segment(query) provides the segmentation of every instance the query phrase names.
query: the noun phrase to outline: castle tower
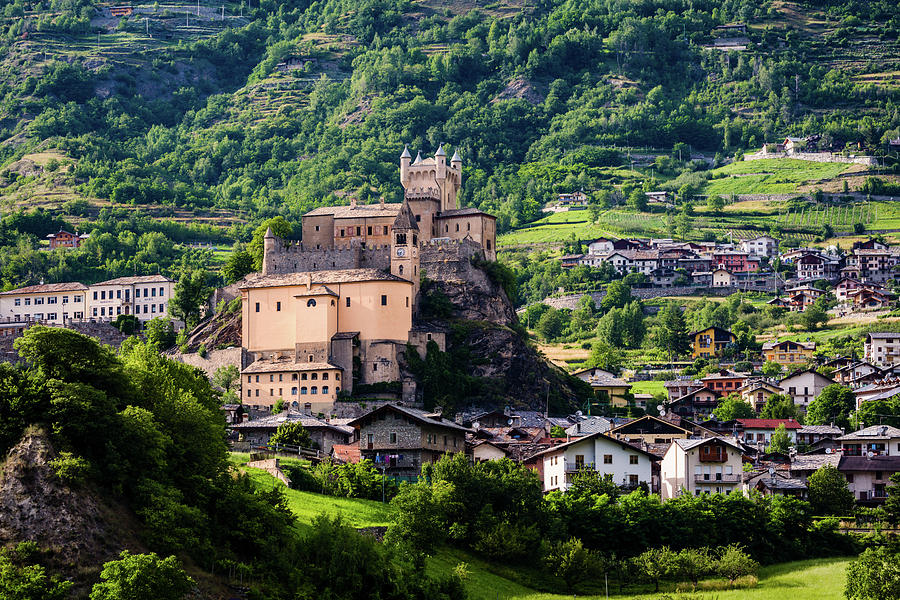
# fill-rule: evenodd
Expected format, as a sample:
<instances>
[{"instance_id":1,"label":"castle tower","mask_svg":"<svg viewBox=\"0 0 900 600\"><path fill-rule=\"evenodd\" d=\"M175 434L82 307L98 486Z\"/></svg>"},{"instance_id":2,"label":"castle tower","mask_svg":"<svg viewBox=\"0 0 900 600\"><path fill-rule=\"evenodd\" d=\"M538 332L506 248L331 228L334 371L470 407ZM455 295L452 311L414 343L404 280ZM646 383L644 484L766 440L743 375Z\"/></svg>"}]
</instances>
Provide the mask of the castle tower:
<instances>
[{"instance_id":1,"label":"castle tower","mask_svg":"<svg viewBox=\"0 0 900 600\"><path fill-rule=\"evenodd\" d=\"M263 239L264 243L264 254L262 268L262 274L265 275L273 273L275 269L274 268L275 253L277 248L277 239L270 226L266 232Z\"/></svg>"},{"instance_id":2,"label":"castle tower","mask_svg":"<svg viewBox=\"0 0 900 600\"><path fill-rule=\"evenodd\" d=\"M390 269L391 274L413 282L413 290L410 305L415 312L416 300L418 295L420 278L419 270L419 229L414 215L408 201L405 199L391 229L392 242L391 246Z\"/></svg>"},{"instance_id":3,"label":"castle tower","mask_svg":"<svg viewBox=\"0 0 900 600\"><path fill-rule=\"evenodd\" d=\"M458 208L458 192L461 185L462 167L462 160L456 152L448 165L446 151L441 144L433 157L423 159L420 152L410 163L411 156L406 147L400 158L400 175L401 183L405 190L405 197L411 200L420 200L429 199L437 202L436 212L442 212Z\"/></svg>"}]
</instances>

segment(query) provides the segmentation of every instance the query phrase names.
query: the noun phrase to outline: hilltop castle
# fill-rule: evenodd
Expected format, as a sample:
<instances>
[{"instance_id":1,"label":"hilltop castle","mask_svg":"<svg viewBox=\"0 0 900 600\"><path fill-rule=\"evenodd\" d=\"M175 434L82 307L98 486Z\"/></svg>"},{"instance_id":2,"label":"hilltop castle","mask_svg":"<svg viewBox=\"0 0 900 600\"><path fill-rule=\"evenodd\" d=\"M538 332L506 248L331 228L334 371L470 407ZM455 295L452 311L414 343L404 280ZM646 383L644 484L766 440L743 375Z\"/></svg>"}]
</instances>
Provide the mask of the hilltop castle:
<instances>
[{"instance_id":1,"label":"hilltop castle","mask_svg":"<svg viewBox=\"0 0 900 600\"><path fill-rule=\"evenodd\" d=\"M446 337L440 329L416 322L420 278L465 280L473 258L495 260L495 217L473 208L458 208L458 194L462 179L462 161L455 152L449 163L441 146L432 158L412 160L407 148L400 157L400 179L405 191L403 202L318 208L303 216L301 243L287 243L268 231L265 236L262 274L250 277L241 289L244 360L241 379L243 404L269 409L279 398L292 408L328 414L337 398L357 390L396 390L405 399L415 398L414 382L403 378L400 367L408 342L424 353L426 343L434 340L443 351Z\"/></svg>"}]
</instances>

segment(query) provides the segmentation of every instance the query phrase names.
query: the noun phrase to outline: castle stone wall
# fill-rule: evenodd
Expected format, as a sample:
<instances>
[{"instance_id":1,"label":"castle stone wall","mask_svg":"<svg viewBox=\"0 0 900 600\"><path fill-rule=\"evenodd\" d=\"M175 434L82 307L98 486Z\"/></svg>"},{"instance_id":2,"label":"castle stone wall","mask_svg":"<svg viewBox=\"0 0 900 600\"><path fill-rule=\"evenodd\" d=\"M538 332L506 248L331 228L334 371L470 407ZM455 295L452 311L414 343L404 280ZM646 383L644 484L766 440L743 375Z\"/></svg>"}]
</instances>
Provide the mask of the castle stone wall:
<instances>
[{"instance_id":1,"label":"castle stone wall","mask_svg":"<svg viewBox=\"0 0 900 600\"><path fill-rule=\"evenodd\" d=\"M265 273L269 274L365 268L374 268L390 271L390 245L383 245L362 247L359 243L354 242L348 245L336 247L332 249L309 247L302 243L290 244L285 246L277 244L272 252L266 252L264 259L266 263Z\"/></svg>"}]
</instances>

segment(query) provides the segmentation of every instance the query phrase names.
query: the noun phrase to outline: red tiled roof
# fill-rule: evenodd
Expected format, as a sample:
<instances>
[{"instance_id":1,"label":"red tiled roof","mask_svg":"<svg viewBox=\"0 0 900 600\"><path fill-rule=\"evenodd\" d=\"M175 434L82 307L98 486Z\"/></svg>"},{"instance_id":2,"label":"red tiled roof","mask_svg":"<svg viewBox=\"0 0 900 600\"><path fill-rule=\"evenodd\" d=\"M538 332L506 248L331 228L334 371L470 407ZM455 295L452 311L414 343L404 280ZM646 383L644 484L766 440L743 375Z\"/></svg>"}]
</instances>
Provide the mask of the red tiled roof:
<instances>
[{"instance_id":1,"label":"red tiled roof","mask_svg":"<svg viewBox=\"0 0 900 600\"><path fill-rule=\"evenodd\" d=\"M762 419L738 418L737 421L745 428L770 429L776 429L779 425L784 424L786 429L801 429L802 425L798 422L794 420L782 419Z\"/></svg>"},{"instance_id":2,"label":"red tiled roof","mask_svg":"<svg viewBox=\"0 0 900 600\"><path fill-rule=\"evenodd\" d=\"M361 452L358 444L351 444L345 445L333 444L332 449L333 457L346 463L359 463L361 460Z\"/></svg>"}]
</instances>

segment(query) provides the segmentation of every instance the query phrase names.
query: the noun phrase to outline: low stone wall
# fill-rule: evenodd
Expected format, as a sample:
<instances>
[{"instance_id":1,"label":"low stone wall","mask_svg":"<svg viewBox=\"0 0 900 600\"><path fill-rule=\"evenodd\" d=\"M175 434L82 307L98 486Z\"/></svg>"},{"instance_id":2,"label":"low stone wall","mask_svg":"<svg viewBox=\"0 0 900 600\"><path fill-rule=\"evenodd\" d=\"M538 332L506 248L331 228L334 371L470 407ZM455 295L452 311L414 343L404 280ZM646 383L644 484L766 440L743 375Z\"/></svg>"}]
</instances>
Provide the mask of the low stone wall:
<instances>
[{"instance_id":1,"label":"low stone wall","mask_svg":"<svg viewBox=\"0 0 900 600\"><path fill-rule=\"evenodd\" d=\"M793 153L779 152L772 153L763 151L744 155L744 160L750 160L773 159L786 158L816 162L858 164L869 166L873 166L877 165L877 161L874 157L868 156L845 156L838 154L834 154L827 152L816 153L806 152L797 152Z\"/></svg>"},{"instance_id":2,"label":"low stone wall","mask_svg":"<svg viewBox=\"0 0 900 600\"><path fill-rule=\"evenodd\" d=\"M278 459L275 458L261 460L251 461L247 463L247 467L262 469L274 477L282 481L287 487L291 488L291 481L280 468Z\"/></svg>"},{"instance_id":3,"label":"low stone wall","mask_svg":"<svg viewBox=\"0 0 900 600\"><path fill-rule=\"evenodd\" d=\"M764 292L775 291L771 285L754 285L742 286L710 287L683 286L666 288L641 288L631 289L632 296L643 300L669 296L727 296L739 291L755 291ZM543 303L558 309L574 309L578 301L584 294L571 294L563 296L544 298ZM605 290L588 293L598 305L606 294Z\"/></svg>"}]
</instances>

